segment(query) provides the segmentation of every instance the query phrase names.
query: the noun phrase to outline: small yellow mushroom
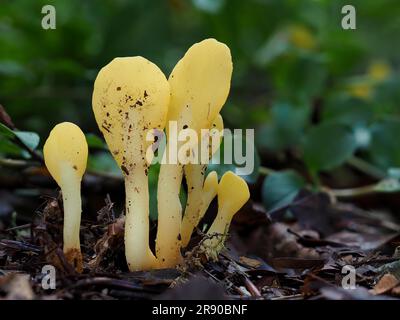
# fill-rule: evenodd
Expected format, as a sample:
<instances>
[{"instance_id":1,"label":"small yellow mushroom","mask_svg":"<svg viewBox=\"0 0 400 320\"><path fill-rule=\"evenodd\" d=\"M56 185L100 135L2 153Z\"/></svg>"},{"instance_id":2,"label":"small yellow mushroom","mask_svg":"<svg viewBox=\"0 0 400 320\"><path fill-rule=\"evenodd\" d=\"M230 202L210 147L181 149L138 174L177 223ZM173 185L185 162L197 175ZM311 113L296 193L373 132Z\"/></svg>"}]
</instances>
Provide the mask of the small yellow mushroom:
<instances>
[{"instance_id":1,"label":"small yellow mushroom","mask_svg":"<svg viewBox=\"0 0 400 320\"><path fill-rule=\"evenodd\" d=\"M171 88L171 99L168 114L168 121L177 121L177 129L191 128L196 131L199 137L201 129L208 129L220 111L226 100L229 92L232 70L232 61L229 48L224 44L212 39L207 39L192 46L174 68L168 80ZM181 232L182 210L179 195L183 173L183 167L181 163L176 164L169 163L161 165L158 186L158 227L156 245L157 256L163 267L175 267L182 259L180 251L181 245ZM167 127L168 142L166 150L168 154L168 147L177 142L173 142ZM181 144L177 143L178 151Z\"/></svg>"},{"instance_id":2,"label":"small yellow mushroom","mask_svg":"<svg viewBox=\"0 0 400 320\"><path fill-rule=\"evenodd\" d=\"M64 213L63 240L63 248L67 261L73 265L78 272L82 272L82 259L79 235L82 209L81 200L81 183L82 177L86 169L88 153L88 146L84 135L80 128L73 123L65 122L55 126L51 132L43 148L45 164L48 170L62 190Z\"/></svg>"},{"instance_id":3,"label":"small yellow mushroom","mask_svg":"<svg viewBox=\"0 0 400 320\"><path fill-rule=\"evenodd\" d=\"M204 182L204 185L202 189L201 200L201 204L199 209L198 214L193 221L193 226L191 231L190 229L190 236L191 234L192 232L194 227L196 227L204 216L210 204L217 194L218 190L218 176L216 172L217 171L211 171L207 176Z\"/></svg>"},{"instance_id":4,"label":"small yellow mushroom","mask_svg":"<svg viewBox=\"0 0 400 320\"><path fill-rule=\"evenodd\" d=\"M207 255L212 259L217 259L217 255L223 247L232 218L248 200L250 196L249 189L246 182L240 177L229 171L223 175L218 186L218 212L214 221L206 234L211 238L205 240L203 244Z\"/></svg>"},{"instance_id":5,"label":"small yellow mushroom","mask_svg":"<svg viewBox=\"0 0 400 320\"><path fill-rule=\"evenodd\" d=\"M182 222L181 230L182 242L182 247L186 247L190 240L193 230L198 224L204 215L211 202L216 195L218 183L218 178L216 172L211 172L206 179L207 183L207 191L204 178L207 167L207 164L189 164L185 165L184 169L188 190L187 204L185 210ZM223 120L221 115L218 115L211 126L211 133L215 138L210 137L212 141L209 141L209 159L216 152L222 139L223 125ZM214 191L210 193L211 189ZM213 193L214 195L210 198Z\"/></svg>"},{"instance_id":6,"label":"small yellow mushroom","mask_svg":"<svg viewBox=\"0 0 400 320\"><path fill-rule=\"evenodd\" d=\"M153 142L145 140L149 130L163 130L166 122L170 93L169 83L159 68L154 64L142 57L127 57L125 58L117 58L101 69L94 84L93 101L93 108L97 122L114 157L124 174L126 194L125 251L128 266L131 271L153 269L158 267L158 262L149 246L149 211L148 168L152 159L146 158L146 152ZM171 186L165 185L166 190Z\"/></svg>"}]
</instances>

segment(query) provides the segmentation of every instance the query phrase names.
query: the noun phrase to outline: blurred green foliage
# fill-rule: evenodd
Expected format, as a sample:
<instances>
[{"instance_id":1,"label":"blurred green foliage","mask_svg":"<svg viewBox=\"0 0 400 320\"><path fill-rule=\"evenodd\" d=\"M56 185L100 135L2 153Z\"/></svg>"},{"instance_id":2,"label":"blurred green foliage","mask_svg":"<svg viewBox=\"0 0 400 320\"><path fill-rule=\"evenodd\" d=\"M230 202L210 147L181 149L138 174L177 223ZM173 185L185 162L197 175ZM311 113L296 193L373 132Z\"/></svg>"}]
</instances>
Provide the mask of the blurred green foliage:
<instances>
[{"instance_id":1,"label":"blurred green foliage","mask_svg":"<svg viewBox=\"0 0 400 320\"><path fill-rule=\"evenodd\" d=\"M284 170L286 171L277 172L270 174L263 185L262 190L262 197L264 204L270 211L279 209L287 205L293 201L296 197L298 193L305 185L305 180L294 171L290 170Z\"/></svg>"},{"instance_id":2,"label":"blurred green foliage","mask_svg":"<svg viewBox=\"0 0 400 320\"><path fill-rule=\"evenodd\" d=\"M341 29L341 8L348 2L339 0L183 0L155 1L107 0L101 1L55 0L51 1L3 0L0 5L0 103L4 105L19 129L37 132L44 138L55 124L62 121L72 121L82 126L84 131L98 133L91 109L92 84L99 69L117 56L142 55L156 63L167 75L189 46L207 37L214 37L230 46L234 62L234 71L231 94L223 112L226 127L245 128L256 128L256 143L261 154L282 154L291 150L306 167L310 176L336 168L356 155L385 171L400 166L400 149L396 139L400 134L400 87L399 66L400 2L396 0L353 0L357 15L357 30L345 30ZM43 30L41 26L41 7L46 4L54 5L57 11L57 30ZM91 159L91 168L110 171L110 161L97 155ZM3 139L2 153L7 154L8 142ZM101 142L91 136L91 142L101 149ZM298 187L300 179L294 178L294 185ZM261 156L262 165L267 165L265 158Z\"/></svg>"}]
</instances>

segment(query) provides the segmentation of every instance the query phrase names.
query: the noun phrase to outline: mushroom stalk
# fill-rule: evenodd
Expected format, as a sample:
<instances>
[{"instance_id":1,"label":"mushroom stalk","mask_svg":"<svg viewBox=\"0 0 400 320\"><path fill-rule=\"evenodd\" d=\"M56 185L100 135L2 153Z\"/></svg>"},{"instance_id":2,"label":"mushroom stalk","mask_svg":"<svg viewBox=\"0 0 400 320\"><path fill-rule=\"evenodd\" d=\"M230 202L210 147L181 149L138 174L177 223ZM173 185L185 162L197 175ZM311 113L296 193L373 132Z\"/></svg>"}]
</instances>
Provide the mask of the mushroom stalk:
<instances>
[{"instance_id":1,"label":"mushroom stalk","mask_svg":"<svg viewBox=\"0 0 400 320\"><path fill-rule=\"evenodd\" d=\"M129 266L131 270L147 270L155 268L157 264L157 261L149 246L149 201L148 180L141 164L131 171L129 175L125 179L126 201L125 239L126 257L129 262Z\"/></svg>"},{"instance_id":2,"label":"mushroom stalk","mask_svg":"<svg viewBox=\"0 0 400 320\"><path fill-rule=\"evenodd\" d=\"M203 183L204 181L203 176L205 173L206 165L199 165L189 165L185 166L184 170L187 184L188 191L187 202L181 228L182 243L182 247L186 247L190 240L192 232L195 227L198 223L200 213L205 205L203 205Z\"/></svg>"},{"instance_id":3,"label":"mushroom stalk","mask_svg":"<svg viewBox=\"0 0 400 320\"><path fill-rule=\"evenodd\" d=\"M198 187L192 190L192 195L191 197L192 201L186 208L185 215L182 221L182 227L181 231L182 237L182 246L186 247L189 243L193 230L199 223L204 216L210 204L217 194L218 182L218 178L217 173L214 171L209 173L204 182L204 186ZM200 176L204 175L204 172L201 165L195 165L190 167L190 169L186 171L187 173L186 177L187 181L195 179L198 181L204 181L197 178L200 170ZM187 182L189 187L192 183ZM190 201L188 193L188 202ZM185 167L186 170L189 167Z\"/></svg>"},{"instance_id":4,"label":"mushroom stalk","mask_svg":"<svg viewBox=\"0 0 400 320\"><path fill-rule=\"evenodd\" d=\"M122 165L125 178L125 185L126 203L125 211L126 216L125 221L125 247L126 257L130 270L148 270L156 268L158 264L156 257L150 249L149 242L149 198L148 179L147 175L148 171L148 164L144 154L145 147L140 135L130 135L131 124L126 124L122 126L125 131L125 137L123 141L124 149L124 156Z\"/></svg>"},{"instance_id":5,"label":"mushroom stalk","mask_svg":"<svg viewBox=\"0 0 400 320\"><path fill-rule=\"evenodd\" d=\"M180 202L179 195L183 173L183 166L180 165L165 164L161 166L158 183L158 210L159 214L158 219L158 225L156 245L156 252L160 265L164 267L173 267L180 263L182 259L181 252L180 254L181 240L180 231L182 216L182 207Z\"/></svg>"},{"instance_id":6,"label":"mushroom stalk","mask_svg":"<svg viewBox=\"0 0 400 320\"><path fill-rule=\"evenodd\" d=\"M76 178L75 170L71 166L63 165L62 168L62 180L64 181L61 187L62 191L64 213L63 242L64 253L68 256L72 255L80 258L80 248L80 240L79 235L82 209L81 200L81 183Z\"/></svg>"}]
</instances>

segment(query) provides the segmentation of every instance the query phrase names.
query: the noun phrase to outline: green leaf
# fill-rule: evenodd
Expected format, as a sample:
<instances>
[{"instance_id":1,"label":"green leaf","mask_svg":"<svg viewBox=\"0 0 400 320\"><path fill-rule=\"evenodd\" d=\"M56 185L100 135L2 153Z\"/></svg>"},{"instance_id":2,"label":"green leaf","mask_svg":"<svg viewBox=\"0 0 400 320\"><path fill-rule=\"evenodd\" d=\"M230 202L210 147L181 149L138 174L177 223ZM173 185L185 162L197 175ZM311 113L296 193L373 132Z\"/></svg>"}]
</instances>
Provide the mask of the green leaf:
<instances>
[{"instance_id":1,"label":"green leaf","mask_svg":"<svg viewBox=\"0 0 400 320\"><path fill-rule=\"evenodd\" d=\"M303 178L293 170L285 170L287 171L276 172L271 174L267 176L263 183L262 188L262 197L263 203L267 210L271 211L276 210L285 206L291 203L297 195L300 190L305 186L305 182Z\"/></svg>"},{"instance_id":2,"label":"green leaf","mask_svg":"<svg viewBox=\"0 0 400 320\"><path fill-rule=\"evenodd\" d=\"M13 138L15 135L13 131L9 128L3 124L1 122L0 124L0 135L1 135L7 138Z\"/></svg>"},{"instance_id":3,"label":"green leaf","mask_svg":"<svg viewBox=\"0 0 400 320\"><path fill-rule=\"evenodd\" d=\"M36 149L39 144L40 140L40 138L38 134L34 132L16 131L14 131L15 136L16 136L29 148L33 150Z\"/></svg>"},{"instance_id":4,"label":"green leaf","mask_svg":"<svg viewBox=\"0 0 400 320\"><path fill-rule=\"evenodd\" d=\"M374 188L375 191L379 192L390 193L395 192L399 192L400 190L400 182L398 179L392 178L386 178L388 179L381 180Z\"/></svg>"},{"instance_id":5,"label":"green leaf","mask_svg":"<svg viewBox=\"0 0 400 320\"><path fill-rule=\"evenodd\" d=\"M85 135L87 142L89 148L98 149L103 149L107 150L107 147L105 143L101 138L94 134L90 133L89 133Z\"/></svg>"},{"instance_id":6,"label":"green leaf","mask_svg":"<svg viewBox=\"0 0 400 320\"><path fill-rule=\"evenodd\" d=\"M275 59L289 52L291 48L288 39L288 35L286 31L279 30L277 33L273 34L263 46L256 52L255 57L256 62L261 65L267 65L275 61Z\"/></svg>"},{"instance_id":7,"label":"green leaf","mask_svg":"<svg viewBox=\"0 0 400 320\"><path fill-rule=\"evenodd\" d=\"M18 146L13 143L9 140L8 139L0 138L0 154L5 154L5 155L18 157L25 156L24 150L23 150Z\"/></svg>"},{"instance_id":8,"label":"green leaf","mask_svg":"<svg viewBox=\"0 0 400 320\"><path fill-rule=\"evenodd\" d=\"M400 148L397 139L400 135L400 121L392 120L388 120L373 124L371 127L371 133L372 137L369 150L369 156L372 162L382 168L387 169L391 167L400 167Z\"/></svg>"},{"instance_id":9,"label":"green leaf","mask_svg":"<svg viewBox=\"0 0 400 320\"><path fill-rule=\"evenodd\" d=\"M17 62L12 60L6 61L5 62L4 60L0 62L0 74L11 76L23 75L25 71L25 70L24 66Z\"/></svg>"},{"instance_id":10,"label":"green leaf","mask_svg":"<svg viewBox=\"0 0 400 320\"><path fill-rule=\"evenodd\" d=\"M18 138L24 145L33 150L36 149L40 142L40 138L38 134L34 132L16 131L12 130L6 126L0 123L0 133L1 143L0 152L10 155L29 157L29 154L20 146L15 143L15 138Z\"/></svg>"},{"instance_id":11,"label":"green leaf","mask_svg":"<svg viewBox=\"0 0 400 320\"><path fill-rule=\"evenodd\" d=\"M89 155L88 165L88 169L99 173L103 172L107 174L111 174L122 177L122 174L120 169L112 156L109 152L102 152L93 155Z\"/></svg>"},{"instance_id":12,"label":"green leaf","mask_svg":"<svg viewBox=\"0 0 400 320\"><path fill-rule=\"evenodd\" d=\"M205 12L211 13L215 14L219 12L224 5L225 4L225 0L192 0L193 5L199 9Z\"/></svg>"},{"instance_id":13,"label":"green leaf","mask_svg":"<svg viewBox=\"0 0 400 320\"><path fill-rule=\"evenodd\" d=\"M301 139L304 134L304 130L308 122L309 114L309 109L303 106L295 107L287 103L278 103L273 105L270 112L271 116L271 121L260 128L256 131L257 144L264 149L269 149L274 151L278 151L295 146L295 145L299 144Z\"/></svg>"},{"instance_id":14,"label":"green leaf","mask_svg":"<svg viewBox=\"0 0 400 320\"><path fill-rule=\"evenodd\" d=\"M364 126L370 122L373 116L373 111L368 103L363 100L351 97L347 95L333 95L327 99L326 104L324 106L322 115L324 123L330 122L334 123L347 125L353 127Z\"/></svg>"},{"instance_id":15,"label":"green leaf","mask_svg":"<svg viewBox=\"0 0 400 320\"><path fill-rule=\"evenodd\" d=\"M304 103L311 101L315 97L323 95L328 75L326 64L326 57L322 54L308 52L310 53L298 52L297 50L291 54L280 57L278 61L269 66L269 71L275 85L276 95L281 98L288 99L292 101L298 101Z\"/></svg>"},{"instance_id":16,"label":"green leaf","mask_svg":"<svg viewBox=\"0 0 400 320\"><path fill-rule=\"evenodd\" d=\"M389 176L391 178L400 179L400 168L398 167L392 167L387 170L388 177Z\"/></svg>"},{"instance_id":17,"label":"green leaf","mask_svg":"<svg viewBox=\"0 0 400 320\"><path fill-rule=\"evenodd\" d=\"M251 151L246 155L246 140L245 136L235 135L232 138L224 137L219 149L214 155L209 164L207 168L206 175L212 171L216 171L220 179L225 172L230 171L241 176L245 180L249 183L255 184L259 176L260 157L254 145L253 144L253 148L249 148ZM225 156L226 144L232 145L234 146L234 141L237 139L241 139L242 143L242 153L246 159L244 164L239 164L235 161L234 152L234 147L232 149L232 153L230 157L233 161L225 161ZM254 161L253 164L254 164L253 169L251 173L246 175L242 175L238 170L246 166L250 166L250 161ZM220 155L220 159L218 159L218 152ZM252 140L247 143L252 143Z\"/></svg>"},{"instance_id":18,"label":"green leaf","mask_svg":"<svg viewBox=\"0 0 400 320\"><path fill-rule=\"evenodd\" d=\"M304 160L311 172L315 173L321 170L329 170L339 166L352 156L356 149L357 145L353 133L345 126L339 124L329 123L327 124L322 124L312 128L307 134L303 146Z\"/></svg>"}]
</instances>

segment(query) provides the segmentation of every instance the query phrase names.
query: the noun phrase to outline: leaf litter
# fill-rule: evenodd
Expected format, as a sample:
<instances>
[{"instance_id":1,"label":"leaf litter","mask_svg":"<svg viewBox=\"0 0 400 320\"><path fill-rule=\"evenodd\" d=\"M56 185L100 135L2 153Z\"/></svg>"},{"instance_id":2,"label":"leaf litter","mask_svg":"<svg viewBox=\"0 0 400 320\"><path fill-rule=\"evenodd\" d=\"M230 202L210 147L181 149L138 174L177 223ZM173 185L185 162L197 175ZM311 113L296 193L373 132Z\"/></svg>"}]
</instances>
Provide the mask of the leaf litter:
<instances>
[{"instance_id":1,"label":"leaf litter","mask_svg":"<svg viewBox=\"0 0 400 320\"><path fill-rule=\"evenodd\" d=\"M400 276L399 252L400 236L397 222L381 212L368 212L349 204L338 203L324 194L300 193L289 206L269 214L262 205L251 200L234 218L225 248L217 261L208 261L200 248L205 236L199 229L185 253L184 264L175 269L134 272L129 272L124 257L124 216L108 194L103 201L104 206L98 209L95 216L83 216L81 230L82 251L84 255L84 272L78 275L67 261L62 250L62 205L59 195L45 198L31 222L12 227L2 226L0 245L0 299L211 299L257 299L286 300L321 299L397 299L400 294ZM46 290L42 288L42 267L48 264L56 267L56 289ZM342 268L349 265L355 268L357 286L355 290L344 290L341 284L343 277ZM216 206L212 205L204 221L215 215ZM152 225L153 235L156 225Z\"/></svg>"}]
</instances>

